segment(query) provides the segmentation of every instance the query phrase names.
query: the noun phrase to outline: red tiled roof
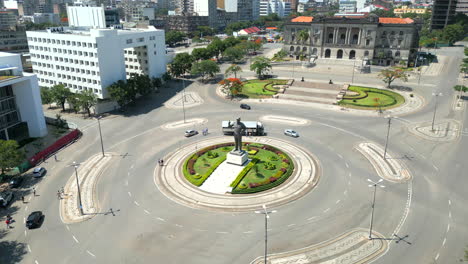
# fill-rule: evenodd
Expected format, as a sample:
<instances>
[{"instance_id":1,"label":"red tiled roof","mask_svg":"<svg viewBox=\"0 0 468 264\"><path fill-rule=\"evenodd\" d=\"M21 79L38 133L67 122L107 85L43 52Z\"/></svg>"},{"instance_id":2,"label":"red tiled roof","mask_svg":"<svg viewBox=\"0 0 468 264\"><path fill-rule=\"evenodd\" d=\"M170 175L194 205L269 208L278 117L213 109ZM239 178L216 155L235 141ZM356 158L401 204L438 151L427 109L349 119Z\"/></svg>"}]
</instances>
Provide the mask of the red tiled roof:
<instances>
[{"instance_id":1,"label":"red tiled roof","mask_svg":"<svg viewBox=\"0 0 468 264\"><path fill-rule=\"evenodd\" d=\"M258 27L252 27L248 28L242 30L249 34L255 33L261 31Z\"/></svg>"},{"instance_id":2,"label":"red tiled roof","mask_svg":"<svg viewBox=\"0 0 468 264\"><path fill-rule=\"evenodd\" d=\"M396 18L380 17L379 19L379 23L386 24L410 24L414 23L414 20L410 18Z\"/></svg>"},{"instance_id":3,"label":"red tiled roof","mask_svg":"<svg viewBox=\"0 0 468 264\"><path fill-rule=\"evenodd\" d=\"M272 30L276 30L278 28L276 27L266 27L266 29Z\"/></svg>"},{"instance_id":4,"label":"red tiled roof","mask_svg":"<svg viewBox=\"0 0 468 264\"><path fill-rule=\"evenodd\" d=\"M300 16L298 17L297 17L291 20L291 22L296 22L309 23L313 21L313 17L311 16Z\"/></svg>"}]
</instances>

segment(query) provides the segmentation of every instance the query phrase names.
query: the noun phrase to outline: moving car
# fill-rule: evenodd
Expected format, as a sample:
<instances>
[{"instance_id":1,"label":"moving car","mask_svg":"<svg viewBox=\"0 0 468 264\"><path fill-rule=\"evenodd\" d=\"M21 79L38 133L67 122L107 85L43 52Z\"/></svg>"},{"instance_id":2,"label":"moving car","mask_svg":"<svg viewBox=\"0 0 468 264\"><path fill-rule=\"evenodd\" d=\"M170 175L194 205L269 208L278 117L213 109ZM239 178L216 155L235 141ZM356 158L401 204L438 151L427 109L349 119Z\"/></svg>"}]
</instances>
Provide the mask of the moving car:
<instances>
[{"instance_id":1,"label":"moving car","mask_svg":"<svg viewBox=\"0 0 468 264\"><path fill-rule=\"evenodd\" d=\"M198 133L198 131L194 130L188 130L186 131L185 132L185 137L190 137L194 135L197 135Z\"/></svg>"},{"instance_id":2,"label":"moving car","mask_svg":"<svg viewBox=\"0 0 468 264\"><path fill-rule=\"evenodd\" d=\"M28 217L26 221L26 227L29 229L39 227L42 220L44 216L41 211L33 211Z\"/></svg>"},{"instance_id":3,"label":"moving car","mask_svg":"<svg viewBox=\"0 0 468 264\"><path fill-rule=\"evenodd\" d=\"M23 177L21 177L17 176L10 180L9 184L11 188L18 188L21 184L23 180Z\"/></svg>"},{"instance_id":4,"label":"moving car","mask_svg":"<svg viewBox=\"0 0 468 264\"><path fill-rule=\"evenodd\" d=\"M286 129L284 132L285 135L293 137L297 137L295 138L299 137L299 134L295 131L290 129Z\"/></svg>"},{"instance_id":5,"label":"moving car","mask_svg":"<svg viewBox=\"0 0 468 264\"><path fill-rule=\"evenodd\" d=\"M6 207L13 198L13 193L8 191L7 191L0 193L0 206L5 207Z\"/></svg>"},{"instance_id":6,"label":"moving car","mask_svg":"<svg viewBox=\"0 0 468 264\"><path fill-rule=\"evenodd\" d=\"M41 167L36 167L33 171L33 177L37 178L41 177L45 175L47 171L45 168Z\"/></svg>"},{"instance_id":7,"label":"moving car","mask_svg":"<svg viewBox=\"0 0 468 264\"><path fill-rule=\"evenodd\" d=\"M245 104L241 104L240 107L242 109L250 110L251 108L249 105Z\"/></svg>"}]
</instances>

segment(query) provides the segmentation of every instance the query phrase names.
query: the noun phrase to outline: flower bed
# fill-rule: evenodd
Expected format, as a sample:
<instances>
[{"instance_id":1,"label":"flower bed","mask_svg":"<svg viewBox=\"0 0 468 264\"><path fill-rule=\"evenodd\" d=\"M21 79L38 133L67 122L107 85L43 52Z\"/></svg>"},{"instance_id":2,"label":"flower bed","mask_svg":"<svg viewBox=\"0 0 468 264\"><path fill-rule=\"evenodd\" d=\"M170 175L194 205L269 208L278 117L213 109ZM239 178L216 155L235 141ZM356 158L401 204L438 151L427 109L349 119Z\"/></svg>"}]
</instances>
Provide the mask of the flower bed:
<instances>
[{"instance_id":1,"label":"flower bed","mask_svg":"<svg viewBox=\"0 0 468 264\"><path fill-rule=\"evenodd\" d=\"M374 88L354 86L350 86L349 90L359 93L358 95L345 95L338 105L346 106L354 108L367 109L386 109L395 107L400 105L404 103L405 101L404 97L397 93L392 91Z\"/></svg>"}]
</instances>

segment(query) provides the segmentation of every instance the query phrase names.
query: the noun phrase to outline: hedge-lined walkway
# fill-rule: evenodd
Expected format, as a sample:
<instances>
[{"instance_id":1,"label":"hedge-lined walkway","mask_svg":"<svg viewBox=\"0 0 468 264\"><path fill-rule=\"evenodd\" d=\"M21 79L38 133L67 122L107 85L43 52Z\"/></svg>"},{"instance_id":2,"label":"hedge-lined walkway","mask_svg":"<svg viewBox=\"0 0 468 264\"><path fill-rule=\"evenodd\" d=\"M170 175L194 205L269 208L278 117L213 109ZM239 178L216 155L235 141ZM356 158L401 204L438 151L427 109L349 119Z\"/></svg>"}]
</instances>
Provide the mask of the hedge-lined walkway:
<instances>
[{"instance_id":1,"label":"hedge-lined walkway","mask_svg":"<svg viewBox=\"0 0 468 264\"><path fill-rule=\"evenodd\" d=\"M184 146L164 158L165 162L165 166L155 168L154 175L155 184L160 191L169 198L181 204L195 208L201 208L220 211L249 211L258 209L264 204L271 206L278 206L299 198L308 193L318 182L320 173L317 159L305 150L298 146L292 144L288 141L266 137L253 137L245 138L245 140L254 143L266 144L280 149L289 155L294 163L294 171L290 177L284 183L277 187L260 193L239 195L235 194L216 194L205 192L198 187L187 181L183 174L182 169L186 160L198 150L217 144L230 143L233 141L231 137L222 136L208 139Z\"/></svg>"}]
</instances>

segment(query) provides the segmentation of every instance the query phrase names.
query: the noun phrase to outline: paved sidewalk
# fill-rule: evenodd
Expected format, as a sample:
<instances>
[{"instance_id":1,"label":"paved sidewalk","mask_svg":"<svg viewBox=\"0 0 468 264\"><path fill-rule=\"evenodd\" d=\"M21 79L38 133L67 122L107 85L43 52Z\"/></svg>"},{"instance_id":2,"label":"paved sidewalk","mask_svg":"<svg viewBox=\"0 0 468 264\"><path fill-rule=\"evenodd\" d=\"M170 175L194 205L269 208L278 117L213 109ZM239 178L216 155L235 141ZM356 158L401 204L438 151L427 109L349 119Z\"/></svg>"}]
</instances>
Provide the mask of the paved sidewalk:
<instances>
[{"instance_id":1,"label":"paved sidewalk","mask_svg":"<svg viewBox=\"0 0 468 264\"><path fill-rule=\"evenodd\" d=\"M186 119L185 122L182 120L168 123L161 125L161 128L166 130L170 130L182 128L187 127L191 127L195 125L207 123L209 121L205 118L194 118L190 119Z\"/></svg>"},{"instance_id":2,"label":"paved sidewalk","mask_svg":"<svg viewBox=\"0 0 468 264\"><path fill-rule=\"evenodd\" d=\"M236 178L239 174L250 161L250 160L242 166L237 165L228 163L225 161L219 165L206 181L200 187L201 190L212 193L221 194L225 194L232 191L232 187L230 185Z\"/></svg>"},{"instance_id":3,"label":"paved sidewalk","mask_svg":"<svg viewBox=\"0 0 468 264\"><path fill-rule=\"evenodd\" d=\"M383 236L373 231L373 240L368 239L369 231L365 229L357 228L337 237L321 243L297 250L281 253L268 255L267 259L267 263L272 264L312 264L319 263L330 264L341 263L346 264L365 263L369 263L384 254L388 247L388 243ZM264 263L264 257L259 257L250 264L259 264Z\"/></svg>"}]
</instances>

